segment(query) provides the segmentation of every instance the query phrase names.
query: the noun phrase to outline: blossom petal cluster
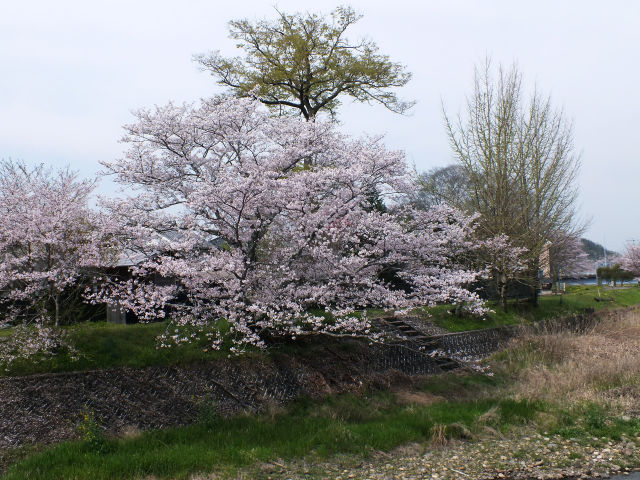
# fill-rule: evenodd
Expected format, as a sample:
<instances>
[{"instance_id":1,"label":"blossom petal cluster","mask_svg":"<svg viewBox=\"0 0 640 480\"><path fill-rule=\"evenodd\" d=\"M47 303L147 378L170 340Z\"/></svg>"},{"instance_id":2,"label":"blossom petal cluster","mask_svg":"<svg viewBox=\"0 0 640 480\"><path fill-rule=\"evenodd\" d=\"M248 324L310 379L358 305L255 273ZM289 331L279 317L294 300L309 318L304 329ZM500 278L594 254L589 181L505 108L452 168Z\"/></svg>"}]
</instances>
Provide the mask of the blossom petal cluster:
<instances>
[{"instance_id":1,"label":"blossom petal cluster","mask_svg":"<svg viewBox=\"0 0 640 480\"><path fill-rule=\"evenodd\" d=\"M552 276L554 280L558 280L562 277L578 277L594 270L594 265L583 248L582 242L578 236L564 232L560 232L551 239L548 247L549 259Z\"/></svg>"}]
</instances>

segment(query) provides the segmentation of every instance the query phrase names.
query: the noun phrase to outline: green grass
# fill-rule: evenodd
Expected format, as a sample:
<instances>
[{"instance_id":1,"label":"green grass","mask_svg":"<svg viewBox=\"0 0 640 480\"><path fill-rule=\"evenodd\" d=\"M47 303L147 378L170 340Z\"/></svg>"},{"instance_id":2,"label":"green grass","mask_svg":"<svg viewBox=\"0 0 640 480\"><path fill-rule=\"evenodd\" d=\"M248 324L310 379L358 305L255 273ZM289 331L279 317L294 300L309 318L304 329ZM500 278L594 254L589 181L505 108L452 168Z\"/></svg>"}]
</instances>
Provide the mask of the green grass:
<instances>
[{"instance_id":1,"label":"green grass","mask_svg":"<svg viewBox=\"0 0 640 480\"><path fill-rule=\"evenodd\" d=\"M186 478L197 472L220 472L234 477L239 469L256 468L263 462L304 458L325 459L337 454L369 455L373 451L388 451L407 442L430 442L435 426L443 426L446 438L466 436L483 424L482 416L493 409L498 413L492 421L503 430L530 420L540 406L521 401L485 398L476 400L472 382L462 380L450 379L451 384L458 383L466 398L438 402L428 405L401 403L394 394L381 392L358 396L348 394L333 396L321 402L297 400L284 411L275 415L243 416L227 419L206 415L200 423L191 426L147 432L135 438L106 440L102 443L78 441L64 443L35 454L11 467L4 478L33 480L90 478L98 480L129 478Z\"/></svg>"},{"instance_id":2,"label":"green grass","mask_svg":"<svg viewBox=\"0 0 640 480\"><path fill-rule=\"evenodd\" d=\"M471 316L459 317L450 313L451 306L438 306L428 310L429 320L451 332L490 328L531 322L583 312L589 309L599 310L633 306L640 303L640 288L635 286L613 289L605 287L593 286L575 286L567 288L567 293L563 295L545 295L539 297L539 305L535 307L523 302L510 301L506 311L494 304L488 304L492 311L485 319ZM604 302L596 301L596 297L612 299Z\"/></svg>"},{"instance_id":3,"label":"green grass","mask_svg":"<svg viewBox=\"0 0 640 480\"><path fill-rule=\"evenodd\" d=\"M622 417L611 416L605 406L591 402L586 402L568 409L559 407L555 413L555 423L549 429L550 434L558 434L565 438L573 438L588 442L596 438L603 440L620 440L623 436L634 437L640 433L640 418Z\"/></svg>"},{"instance_id":4,"label":"green grass","mask_svg":"<svg viewBox=\"0 0 640 480\"><path fill-rule=\"evenodd\" d=\"M444 396L448 399L465 399L470 395L477 396L487 396L498 387L503 386L509 379L501 373L495 373L491 376L485 375L459 375L455 374L447 375L436 375L431 377L421 386L421 390L425 392L440 396Z\"/></svg>"},{"instance_id":5,"label":"green grass","mask_svg":"<svg viewBox=\"0 0 640 480\"><path fill-rule=\"evenodd\" d=\"M134 367L143 367L157 365L184 364L196 361L208 360L228 354L225 350L215 352L203 351L206 345L202 342L168 348L157 348L157 337L165 331L166 323L123 325L101 322L97 323L82 323L67 327L63 327L66 331L71 342L79 354L75 361L65 348L52 356L15 360L4 372L0 368L0 375L27 375L39 373L112 368L125 366Z\"/></svg>"}]
</instances>

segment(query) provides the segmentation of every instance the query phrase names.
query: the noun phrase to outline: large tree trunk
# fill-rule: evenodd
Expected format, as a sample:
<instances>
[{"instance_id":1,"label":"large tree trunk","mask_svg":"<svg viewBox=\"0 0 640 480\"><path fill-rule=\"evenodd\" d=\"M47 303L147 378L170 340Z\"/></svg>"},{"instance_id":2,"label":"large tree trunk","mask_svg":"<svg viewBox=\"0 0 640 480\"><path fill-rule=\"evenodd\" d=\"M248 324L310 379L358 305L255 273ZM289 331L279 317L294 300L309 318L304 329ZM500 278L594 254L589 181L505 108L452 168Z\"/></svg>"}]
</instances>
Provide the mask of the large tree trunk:
<instances>
[{"instance_id":1,"label":"large tree trunk","mask_svg":"<svg viewBox=\"0 0 640 480\"><path fill-rule=\"evenodd\" d=\"M538 305L538 293L540 284L539 271L539 259L532 260L529 274L530 290L530 301L531 305L537 307Z\"/></svg>"},{"instance_id":2,"label":"large tree trunk","mask_svg":"<svg viewBox=\"0 0 640 480\"><path fill-rule=\"evenodd\" d=\"M55 326L58 327L60 326L60 298L59 294L54 295L55 311Z\"/></svg>"},{"instance_id":3,"label":"large tree trunk","mask_svg":"<svg viewBox=\"0 0 640 480\"><path fill-rule=\"evenodd\" d=\"M502 273L499 276L499 298L500 304L505 312L507 309L507 279L506 274Z\"/></svg>"},{"instance_id":4,"label":"large tree trunk","mask_svg":"<svg viewBox=\"0 0 640 480\"><path fill-rule=\"evenodd\" d=\"M313 165L313 159L308 156L304 158L303 162L303 166L306 170L307 169L311 168ZM315 123L316 119L316 112L309 112L311 113L305 115L305 118L307 122Z\"/></svg>"},{"instance_id":5,"label":"large tree trunk","mask_svg":"<svg viewBox=\"0 0 640 480\"><path fill-rule=\"evenodd\" d=\"M553 282L552 289L554 284L555 286L555 290L556 294L560 294L560 277L558 272L552 271L552 284Z\"/></svg>"}]
</instances>

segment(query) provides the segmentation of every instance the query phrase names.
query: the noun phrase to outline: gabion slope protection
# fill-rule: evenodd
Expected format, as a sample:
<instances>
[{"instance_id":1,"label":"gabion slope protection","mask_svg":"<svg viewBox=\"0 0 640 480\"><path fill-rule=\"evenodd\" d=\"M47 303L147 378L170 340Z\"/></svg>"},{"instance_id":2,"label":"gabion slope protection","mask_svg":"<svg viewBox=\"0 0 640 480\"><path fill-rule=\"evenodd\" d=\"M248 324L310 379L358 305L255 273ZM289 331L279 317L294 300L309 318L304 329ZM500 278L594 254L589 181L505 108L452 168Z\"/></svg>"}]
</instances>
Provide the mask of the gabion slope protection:
<instances>
[{"instance_id":1,"label":"gabion slope protection","mask_svg":"<svg viewBox=\"0 0 640 480\"><path fill-rule=\"evenodd\" d=\"M386 387L395 382L406 382L411 376L432 374L441 370L430 356L397 345L385 346L371 346L355 340L347 340L335 348L323 347L301 359L283 355L236 358L182 366L115 369L1 378L0 383L0 449L28 443L50 443L77 437L77 426L84 412L91 411L110 434L118 434L128 431L188 424L196 420L202 408L215 408L220 415L232 415L241 411L260 411L269 405L286 403L299 396L320 397L333 393L349 391L362 391L374 387Z\"/></svg>"}]
</instances>

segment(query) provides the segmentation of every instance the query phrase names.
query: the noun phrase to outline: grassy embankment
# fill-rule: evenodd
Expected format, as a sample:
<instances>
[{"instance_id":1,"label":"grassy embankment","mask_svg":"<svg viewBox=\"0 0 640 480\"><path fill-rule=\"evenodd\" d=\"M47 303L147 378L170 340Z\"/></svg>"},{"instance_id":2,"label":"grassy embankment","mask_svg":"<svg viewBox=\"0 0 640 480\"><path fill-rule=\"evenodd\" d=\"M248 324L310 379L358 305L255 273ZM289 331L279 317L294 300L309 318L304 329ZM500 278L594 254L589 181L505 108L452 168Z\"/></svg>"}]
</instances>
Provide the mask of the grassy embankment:
<instances>
[{"instance_id":1,"label":"grassy embankment","mask_svg":"<svg viewBox=\"0 0 640 480\"><path fill-rule=\"evenodd\" d=\"M157 348L159 335L165 332L167 324L161 323L122 325L103 322L92 322L63 327L68 341L76 351L75 358L65 349L51 356L17 360L4 368L0 363L0 376L13 375L26 375L42 373L100 369L120 367L143 367L157 365L170 365L217 358L228 353L203 351L203 343L183 345L177 348ZM10 331L4 330L5 336Z\"/></svg>"},{"instance_id":2,"label":"grassy embankment","mask_svg":"<svg viewBox=\"0 0 640 480\"><path fill-rule=\"evenodd\" d=\"M488 376L470 372L450 373L432 377L411 391L373 392L363 397L340 395L318 402L300 400L286 408L258 416L243 416L230 419L218 418L211 409L203 409L201 423L192 426L136 434L127 438L109 439L100 437L90 419L84 424L84 441L67 442L32 455L14 465L6 475L5 479L110 479L133 478L146 479L227 478L264 478L283 475L290 478L309 473L309 478L323 478L327 470L314 470L311 465L326 461L353 469L355 477L360 477L358 466L363 460L384 466L391 460L387 452L400 445L415 442L430 450L451 442L468 445L493 439L519 439L518 450L496 460L501 465L517 460L514 465L553 457L559 465L584 464L591 460L570 449L565 445L592 447L604 451L620 439L634 447L631 454L607 455L598 465L620 468L636 463L640 431L640 314L632 312L602 322L587 334L539 334L520 339L487 362L495 374ZM544 450L522 448L522 437L537 433L553 441L544 445ZM474 472L476 459L480 468L491 468L493 464L479 464L491 460L488 453L480 458L464 460L468 473Z\"/></svg>"},{"instance_id":3,"label":"grassy embankment","mask_svg":"<svg viewBox=\"0 0 640 480\"><path fill-rule=\"evenodd\" d=\"M125 366L138 368L146 366L184 364L196 361L204 361L226 356L228 351L206 351L204 343L157 349L157 337L166 330L166 323L127 325L100 323L82 323L66 328L69 340L78 352L78 359L73 359L65 350L52 357L17 361L6 368L0 364L0 376L112 368ZM494 327L535 321L580 312L588 308L597 310L605 308L617 308L640 304L640 287L609 289L582 286L570 288L567 294L560 296L540 296L540 306L534 309L525 304L512 303L506 311L494 306L487 318L458 317L448 313L450 307L444 305L417 312L429 320L452 332ZM611 301L595 301L596 297L610 299ZM3 330L0 335L8 335L10 330Z\"/></svg>"},{"instance_id":4,"label":"grassy embankment","mask_svg":"<svg viewBox=\"0 0 640 480\"><path fill-rule=\"evenodd\" d=\"M448 313L451 307L443 306L438 306L429 310L433 322L449 331L454 332L487 328L523 323L527 323L584 312L587 309L599 310L626 307L640 304L640 287L635 285L615 288L593 286L567 286L567 293L563 295L544 295L539 297L539 304L537 308L533 308L526 303L518 303L512 300L506 312L496 305L489 305L493 311L484 319L472 317L459 318Z\"/></svg>"}]
</instances>

